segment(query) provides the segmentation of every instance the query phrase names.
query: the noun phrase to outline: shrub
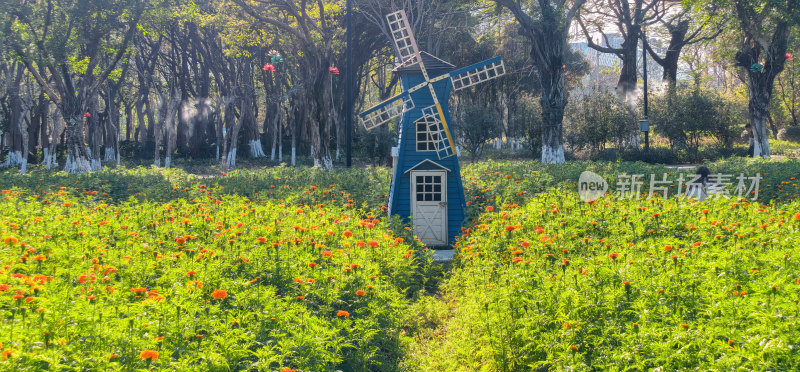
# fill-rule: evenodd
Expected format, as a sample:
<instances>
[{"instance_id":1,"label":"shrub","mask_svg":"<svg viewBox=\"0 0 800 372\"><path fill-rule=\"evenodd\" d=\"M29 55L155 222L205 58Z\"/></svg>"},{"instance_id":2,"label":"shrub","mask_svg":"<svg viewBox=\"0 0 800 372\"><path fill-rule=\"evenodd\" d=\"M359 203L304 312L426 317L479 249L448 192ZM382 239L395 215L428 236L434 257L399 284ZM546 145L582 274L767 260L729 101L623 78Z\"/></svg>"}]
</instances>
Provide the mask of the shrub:
<instances>
[{"instance_id":1,"label":"shrub","mask_svg":"<svg viewBox=\"0 0 800 372\"><path fill-rule=\"evenodd\" d=\"M565 114L566 118L565 123L566 141L575 149L588 148L595 152L599 152L603 150L608 142L613 142L619 147L627 142L632 137L638 134L638 122L635 112L616 96L606 92L584 96L582 101L573 100L568 104Z\"/></svg>"},{"instance_id":2,"label":"shrub","mask_svg":"<svg viewBox=\"0 0 800 372\"><path fill-rule=\"evenodd\" d=\"M488 140L499 137L502 132L502 127L500 115L493 109L486 107L467 105L461 112L460 118L455 123L455 129L458 135L463 141L465 148L470 155L471 161L474 161L480 154L484 146Z\"/></svg>"},{"instance_id":3,"label":"shrub","mask_svg":"<svg viewBox=\"0 0 800 372\"><path fill-rule=\"evenodd\" d=\"M704 136L712 136L723 146L729 148L738 137L742 129L739 120L747 117L741 107L732 100L724 97L714 90L708 88L695 87L676 91L676 93L653 97L650 114L654 132L668 138L672 147L689 147L691 151L698 151L701 140Z\"/></svg>"},{"instance_id":4,"label":"shrub","mask_svg":"<svg viewBox=\"0 0 800 372\"><path fill-rule=\"evenodd\" d=\"M800 127L792 126L786 127L778 131L778 139L781 140L795 142L800 142Z\"/></svg>"}]
</instances>

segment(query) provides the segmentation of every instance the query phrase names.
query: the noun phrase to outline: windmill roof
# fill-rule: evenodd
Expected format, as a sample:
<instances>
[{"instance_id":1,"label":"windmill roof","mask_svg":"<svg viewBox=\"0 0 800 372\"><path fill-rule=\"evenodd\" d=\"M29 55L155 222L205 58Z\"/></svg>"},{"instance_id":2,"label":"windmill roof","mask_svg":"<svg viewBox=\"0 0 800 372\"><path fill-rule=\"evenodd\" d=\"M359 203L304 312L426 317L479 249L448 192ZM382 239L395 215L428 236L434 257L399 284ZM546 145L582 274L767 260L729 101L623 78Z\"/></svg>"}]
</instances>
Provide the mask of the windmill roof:
<instances>
[{"instance_id":1,"label":"windmill roof","mask_svg":"<svg viewBox=\"0 0 800 372\"><path fill-rule=\"evenodd\" d=\"M455 68L454 65L430 54L424 51L421 51L420 54L425 67L427 71L442 70L451 70ZM418 63L413 63L415 64L407 65L402 64L392 70L394 72L410 72L421 71Z\"/></svg>"}]
</instances>

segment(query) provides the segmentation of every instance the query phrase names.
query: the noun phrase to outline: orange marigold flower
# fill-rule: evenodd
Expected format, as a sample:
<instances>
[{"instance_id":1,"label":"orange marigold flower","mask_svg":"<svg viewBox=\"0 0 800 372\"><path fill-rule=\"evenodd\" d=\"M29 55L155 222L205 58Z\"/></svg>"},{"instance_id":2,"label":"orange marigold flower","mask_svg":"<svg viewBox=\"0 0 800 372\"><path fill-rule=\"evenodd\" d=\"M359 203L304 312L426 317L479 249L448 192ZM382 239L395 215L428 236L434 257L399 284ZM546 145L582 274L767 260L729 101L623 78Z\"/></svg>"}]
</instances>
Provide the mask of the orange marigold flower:
<instances>
[{"instance_id":1,"label":"orange marigold flower","mask_svg":"<svg viewBox=\"0 0 800 372\"><path fill-rule=\"evenodd\" d=\"M186 277L191 277L197 274L196 271L190 271L186 273Z\"/></svg>"},{"instance_id":2,"label":"orange marigold flower","mask_svg":"<svg viewBox=\"0 0 800 372\"><path fill-rule=\"evenodd\" d=\"M140 354L140 359L145 360L157 361L159 359L159 355L158 351L152 350L143 350Z\"/></svg>"},{"instance_id":3,"label":"orange marigold flower","mask_svg":"<svg viewBox=\"0 0 800 372\"><path fill-rule=\"evenodd\" d=\"M703 244L703 242L699 241L694 243L693 242L693 246L699 246Z\"/></svg>"},{"instance_id":4,"label":"orange marigold flower","mask_svg":"<svg viewBox=\"0 0 800 372\"><path fill-rule=\"evenodd\" d=\"M6 245L10 245L12 246L18 243L18 239L15 237L11 237L5 237L3 240Z\"/></svg>"},{"instance_id":5,"label":"orange marigold flower","mask_svg":"<svg viewBox=\"0 0 800 372\"><path fill-rule=\"evenodd\" d=\"M343 236L347 238L349 238L353 236L353 233L351 231L347 230L348 231L344 231Z\"/></svg>"},{"instance_id":6,"label":"orange marigold flower","mask_svg":"<svg viewBox=\"0 0 800 372\"><path fill-rule=\"evenodd\" d=\"M619 253L614 252L614 253L609 254L609 256L610 258L615 260L616 259L619 257Z\"/></svg>"},{"instance_id":7,"label":"orange marigold flower","mask_svg":"<svg viewBox=\"0 0 800 372\"><path fill-rule=\"evenodd\" d=\"M357 296L365 296L365 291L361 290L357 290L356 293Z\"/></svg>"},{"instance_id":8,"label":"orange marigold flower","mask_svg":"<svg viewBox=\"0 0 800 372\"><path fill-rule=\"evenodd\" d=\"M350 313L346 311L342 310L339 310L336 315L339 317L348 318L350 315Z\"/></svg>"},{"instance_id":9,"label":"orange marigold flower","mask_svg":"<svg viewBox=\"0 0 800 372\"><path fill-rule=\"evenodd\" d=\"M310 262L308 265L309 268L313 268L317 266L317 263L313 262Z\"/></svg>"},{"instance_id":10,"label":"orange marigold flower","mask_svg":"<svg viewBox=\"0 0 800 372\"><path fill-rule=\"evenodd\" d=\"M294 369L288 368L284 368L280 370L282 371L280 372L296 372L296 370Z\"/></svg>"},{"instance_id":11,"label":"orange marigold flower","mask_svg":"<svg viewBox=\"0 0 800 372\"><path fill-rule=\"evenodd\" d=\"M218 289L212 292L212 297L215 299L220 300L224 299L228 296L228 292L224 290Z\"/></svg>"},{"instance_id":12,"label":"orange marigold flower","mask_svg":"<svg viewBox=\"0 0 800 372\"><path fill-rule=\"evenodd\" d=\"M18 351L14 350L15 349L5 349L7 350L3 350L1 355L2 357L2 361L5 361L11 356Z\"/></svg>"},{"instance_id":13,"label":"orange marigold flower","mask_svg":"<svg viewBox=\"0 0 800 372\"><path fill-rule=\"evenodd\" d=\"M38 255L33 258L34 261L44 261L46 258L46 256L42 255Z\"/></svg>"},{"instance_id":14,"label":"orange marigold flower","mask_svg":"<svg viewBox=\"0 0 800 372\"><path fill-rule=\"evenodd\" d=\"M667 245L664 247L664 251L667 252L668 252L672 251L673 247L671 245Z\"/></svg>"},{"instance_id":15,"label":"orange marigold flower","mask_svg":"<svg viewBox=\"0 0 800 372\"><path fill-rule=\"evenodd\" d=\"M800 222L800 213L796 213L794 216L795 221L796 220L799 220Z\"/></svg>"},{"instance_id":16,"label":"orange marigold flower","mask_svg":"<svg viewBox=\"0 0 800 372\"><path fill-rule=\"evenodd\" d=\"M147 292L147 289L145 288L131 288L131 292L136 293L142 293Z\"/></svg>"},{"instance_id":17,"label":"orange marigold flower","mask_svg":"<svg viewBox=\"0 0 800 372\"><path fill-rule=\"evenodd\" d=\"M36 301L36 299L32 297L28 297L24 299L26 303L31 303Z\"/></svg>"},{"instance_id":18,"label":"orange marigold flower","mask_svg":"<svg viewBox=\"0 0 800 372\"><path fill-rule=\"evenodd\" d=\"M378 242L374 240L370 240L368 244L371 246L369 247L373 247L373 248L378 246Z\"/></svg>"},{"instance_id":19,"label":"orange marigold flower","mask_svg":"<svg viewBox=\"0 0 800 372\"><path fill-rule=\"evenodd\" d=\"M256 240L260 243L264 243L268 240L264 237L258 237Z\"/></svg>"},{"instance_id":20,"label":"orange marigold flower","mask_svg":"<svg viewBox=\"0 0 800 372\"><path fill-rule=\"evenodd\" d=\"M494 207L492 206L487 206L486 209L487 212L491 212L494 211Z\"/></svg>"},{"instance_id":21,"label":"orange marigold flower","mask_svg":"<svg viewBox=\"0 0 800 372\"><path fill-rule=\"evenodd\" d=\"M509 232L514 231L517 227L518 226L511 225L507 225L506 227L505 225L505 230Z\"/></svg>"},{"instance_id":22,"label":"orange marigold flower","mask_svg":"<svg viewBox=\"0 0 800 372\"><path fill-rule=\"evenodd\" d=\"M322 257L324 257L328 258L332 257L332 251L324 251L321 253Z\"/></svg>"},{"instance_id":23,"label":"orange marigold flower","mask_svg":"<svg viewBox=\"0 0 800 372\"><path fill-rule=\"evenodd\" d=\"M10 289L10 286L7 284L0 284L0 292L4 292ZM800 284L800 279L798 279L798 284Z\"/></svg>"}]
</instances>

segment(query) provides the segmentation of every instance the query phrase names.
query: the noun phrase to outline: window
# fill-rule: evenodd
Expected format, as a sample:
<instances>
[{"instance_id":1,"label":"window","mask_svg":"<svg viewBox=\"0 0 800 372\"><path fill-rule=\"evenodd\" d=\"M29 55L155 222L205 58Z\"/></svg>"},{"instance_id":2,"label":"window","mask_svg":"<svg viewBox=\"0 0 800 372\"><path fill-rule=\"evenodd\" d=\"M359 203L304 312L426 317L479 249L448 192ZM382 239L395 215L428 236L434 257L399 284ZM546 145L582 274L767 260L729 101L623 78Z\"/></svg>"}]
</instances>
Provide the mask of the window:
<instances>
[{"instance_id":1,"label":"window","mask_svg":"<svg viewBox=\"0 0 800 372\"><path fill-rule=\"evenodd\" d=\"M442 201L442 176L416 176L416 201Z\"/></svg>"},{"instance_id":2,"label":"window","mask_svg":"<svg viewBox=\"0 0 800 372\"><path fill-rule=\"evenodd\" d=\"M439 121L433 116L424 116L415 122L416 128L416 149L421 152L428 151L436 151L436 142L439 142Z\"/></svg>"}]
</instances>

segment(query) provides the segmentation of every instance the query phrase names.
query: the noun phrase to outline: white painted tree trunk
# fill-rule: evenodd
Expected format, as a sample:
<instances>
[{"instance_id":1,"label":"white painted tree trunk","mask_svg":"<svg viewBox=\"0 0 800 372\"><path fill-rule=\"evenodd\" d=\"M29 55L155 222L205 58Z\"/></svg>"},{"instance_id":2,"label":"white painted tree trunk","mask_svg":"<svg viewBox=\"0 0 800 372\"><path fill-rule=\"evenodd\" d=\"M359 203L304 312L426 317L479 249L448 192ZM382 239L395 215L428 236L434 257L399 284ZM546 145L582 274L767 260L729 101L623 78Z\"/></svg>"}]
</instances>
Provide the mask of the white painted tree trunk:
<instances>
[{"instance_id":1,"label":"white painted tree trunk","mask_svg":"<svg viewBox=\"0 0 800 372\"><path fill-rule=\"evenodd\" d=\"M545 144L543 144L542 151L541 162L545 164L563 164L565 161L563 145L559 145L557 148L553 148Z\"/></svg>"},{"instance_id":2,"label":"white painted tree trunk","mask_svg":"<svg viewBox=\"0 0 800 372\"><path fill-rule=\"evenodd\" d=\"M332 170L333 168L333 162L330 156L324 156L321 161L319 160L315 157L313 157L314 161L314 166L316 167L320 167L326 170Z\"/></svg>"},{"instance_id":3,"label":"white painted tree trunk","mask_svg":"<svg viewBox=\"0 0 800 372\"><path fill-rule=\"evenodd\" d=\"M296 148L294 147L292 147L291 154L291 166L296 166Z\"/></svg>"},{"instance_id":4,"label":"white painted tree trunk","mask_svg":"<svg viewBox=\"0 0 800 372\"><path fill-rule=\"evenodd\" d=\"M117 160L117 156L116 151L114 147L105 147L105 153L103 161L108 162L113 162Z\"/></svg>"},{"instance_id":5,"label":"white painted tree trunk","mask_svg":"<svg viewBox=\"0 0 800 372\"><path fill-rule=\"evenodd\" d=\"M102 170L102 163L99 157L92 157L91 160L91 167L92 171L98 171Z\"/></svg>"},{"instance_id":6,"label":"white painted tree trunk","mask_svg":"<svg viewBox=\"0 0 800 372\"><path fill-rule=\"evenodd\" d=\"M266 157L262 144L260 140L251 140L250 143L250 156L253 158L259 158Z\"/></svg>"},{"instance_id":7,"label":"white painted tree trunk","mask_svg":"<svg viewBox=\"0 0 800 372\"><path fill-rule=\"evenodd\" d=\"M68 155L65 164L64 172L69 173L85 173L91 171L91 165L89 160L81 157L77 157L77 160L73 160L71 156Z\"/></svg>"},{"instance_id":8,"label":"white painted tree trunk","mask_svg":"<svg viewBox=\"0 0 800 372\"><path fill-rule=\"evenodd\" d=\"M8 157L6 161L3 165L3 167L14 167L21 166L23 163L24 159L22 155L22 151L13 151L9 152Z\"/></svg>"},{"instance_id":9,"label":"white painted tree trunk","mask_svg":"<svg viewBox=\"0 0 800 372\"><path fill-rule=\"evenodd\" d=\"M236 164L236 159L237 149L236 147L232 147L228 154L226 166L228 168L234 167Z\"/></svg>"}]
</instances>

